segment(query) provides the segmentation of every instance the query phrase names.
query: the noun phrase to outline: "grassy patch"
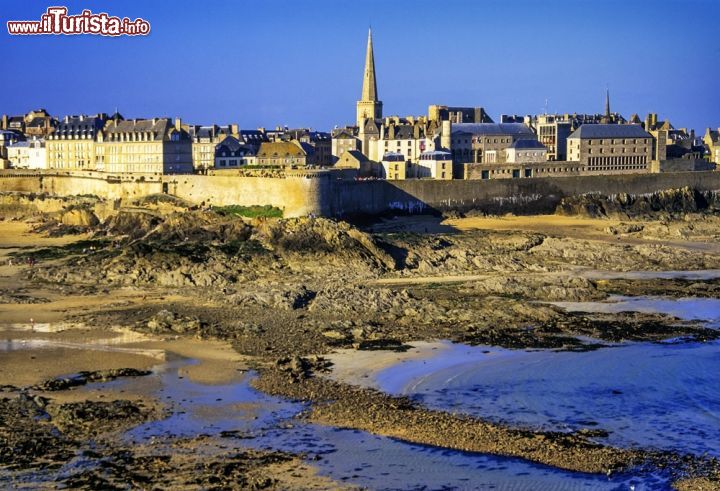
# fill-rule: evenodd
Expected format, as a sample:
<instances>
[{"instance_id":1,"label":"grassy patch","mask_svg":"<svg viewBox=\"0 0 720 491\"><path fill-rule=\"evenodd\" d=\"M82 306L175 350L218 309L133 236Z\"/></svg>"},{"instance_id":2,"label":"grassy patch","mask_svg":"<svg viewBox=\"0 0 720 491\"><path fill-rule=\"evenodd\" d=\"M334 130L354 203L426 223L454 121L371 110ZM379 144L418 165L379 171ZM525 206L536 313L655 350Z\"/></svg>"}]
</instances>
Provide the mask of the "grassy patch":
<instances>
[{"instance_id":1,"label":"grassy patch","mask_svg":"<svg viewBox=\"0 0 720 491\"><path fill-rule=\"evenodd\" d=\"M48 247L34 250L11 253L10 255L19 260L25 260L31 258L38 260L50 260L63 258L69 256L83 253L83 249L87 255L87 253L99 252L110 244L110 240L104 239L90 239L77 241L63 246L55 247Z\"/></svg>"},{"instance_id":2,"label":"grassy patch","mask_svg":"<svg viewBox=\"0 0 720 491\"><path fill-rule=\"evenodd\" d=\"M262 217L273 218L283 218L283 211L276 207L269 205L240 206L239 204L219 207L214 205L213 210L223 215L231 215L252 218Z\"/></svg>"}]
</instances>

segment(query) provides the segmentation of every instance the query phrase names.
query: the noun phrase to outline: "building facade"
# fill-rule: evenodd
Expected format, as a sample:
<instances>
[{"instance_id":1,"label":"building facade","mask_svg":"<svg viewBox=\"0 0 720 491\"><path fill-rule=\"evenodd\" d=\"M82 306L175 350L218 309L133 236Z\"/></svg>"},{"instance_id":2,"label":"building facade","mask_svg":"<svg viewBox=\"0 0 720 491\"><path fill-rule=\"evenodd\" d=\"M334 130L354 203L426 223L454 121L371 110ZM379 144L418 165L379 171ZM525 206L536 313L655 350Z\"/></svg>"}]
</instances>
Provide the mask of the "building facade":
<instances>
[{"instance_id":1,"label":"building facade","mask_svg":"<svg viewBox=\"0 0 720 491\"><path fill-rule=\"evenodd\" d=\"M302 167L306 166L307 160L307 155L304 149L299 145L294 142L278 141L261 143L256 160L258 166L287 167Z\"/></svg>"},{"instance_id":2,"label":"building facade","mask_svg":"<svg viewBox=\"0 0 720 491\"><path fill-rule=\"evenodd\" d=\"M48 167L47 160L47 156L45 142L43 139L34 138L26 141L19 141L7 147L7 159L11 167L15 168L32 169L45 169Z\"/></svg>"},{"instance_id":3,"label":"building facade","mask_svg":"<svg viewBox=\"0 0 720 491\"><path fill-rule=\"evenodd\" d=\"M453 165L451 153L447 151L435 150L435 151L422 152L417 163L417 171L416 173L418 178L428 178L442 180L449 180L453 179Z\"/></svg>"},{"instance_id":4,"label":"building facade","mask_svg":"<svg viewBox=\"0 0 720 491\"><path fill-rule=\"evenodd\" d=\"M532 139L520 139L514 141L505 151L505 162L513 164L516 163L534 163L547 161L547 149L543 144L536 140Z\"/></svg>"},{"instance_id":5,"label":"building facade","mask_svg":"<svg viewBox=\"0 0 720 491\"><path fill-rule=\"evenodd\" d=\"M381 160L377 157L389 153L396 153L404 155L405 159L413 164L418 163L421 153L441 149L441 129L435 122L429 122L423 118L387 118L379 128L380 132L379 138L373 141L375 148L370 151L369 160Z\"/></svg>"},{"instance_id":6,"label":"building facade","mask_svg":"<svg viewBox=\"0 0 720 491\"><path fill-rule=\"evenodd\" d=\"M215 147L213 167L217 169L242 167L249 165L255 165L257 159L253 148L243 144L236 138L232 136L228 136Z\"/></svg>"},{"instance_id":7,"label":"building facade","mask_svg":"<svg viewBox=\"0 0 720 491\"><path fill-rule=\"evenodd\" d=\"M703 142L707 150L709 155L709 159L716 164L720 164L720 128L716 131L712 130L711 128L707 128L705 134L703 138Z\"/></svg>"},{"instance_id":8,"label":"building facade","mask_svg":"<svg viewBox=\"0 0 720 491\"><path fill-rule=\"evenodd\" d=\"M138 119L123 120L116 118L109 121L100 135L98 145L99 149L97 169L112 173L133 173L178 174L193 172L192 143L189 134L182 126L180 119L175 119L174 123L168 118Z\"/></svg>"},{"instance_id":9,"label":"building facade","mask_svg":"<svg viewBox=\"0 0 720 491\"><path fill-rule=\"evenodd\" d=\"M381 162L381 165L379 169L380 173L379 177L388 180L404 180L410 177L413 177L409 171L410 169L410 163L405 160L405 155L393 152L388 152L383 155Z\"/></svg>"},{"instance_id":10,"label":"building facade","mask_svg":"<svg viewBox=\"0 0 720 491\"><path fill-rule=\"evenodd\" d=\"M451 142L453 161L457 163L503 163L505 159L505 151L518 139L535 139L535 135L531 129L523 123L463 123L453 125Z\"/></svg>"},{"instance_id":11,"label":"building facade","mask_svg":"<svg viewBox=\"0 0 720 491\"><path fill-rule=\"evenodd\" d=\"M47 168L63 170L103 170L104 160L102 149L98 146L98 140L102 138L102 131L108 118L106 114L100 114L93 116L80 115L76 116L67 116L58 123L56 130L46 138Z\"/></svg>"},{"instance_id":12,"label":"building facade","mask_svg":"<svg viewBox=\"0 0 720 491\"><path fill-rule=\"evenodd\" d=\"M492 118L488 115L483 107L452 107L441 105L430 105L428 108L428 120L438 122L445 121L449 121L453 123L493 123Z\"/></svg>"},{"instance_id":13,"label":"building facade","mask_svg":"<svg viewBox=\"0 0 720 491\"><path fill-rule=\"evenodd\" d=\"M632 173L649 172L652 158L653 137L639 125L627 124L590 124L581 126L568 137L568 161L577 162L589 173Z\"/></svg>"},{"instance_id":14,"label":"building facade","mask_svg":"<svg viewBox=\"0 0 720 491\"><path fill-rule=\"evenodd\" d=\"M214 166L215 165L216 149L217 145L229 136L239 138L238 126L234 124L225 126L213 125L208 126L192 125L188 126L188 131L192 144L192 156L193 166L195 170L202 172Z\"/></svg>"}]
</instances>

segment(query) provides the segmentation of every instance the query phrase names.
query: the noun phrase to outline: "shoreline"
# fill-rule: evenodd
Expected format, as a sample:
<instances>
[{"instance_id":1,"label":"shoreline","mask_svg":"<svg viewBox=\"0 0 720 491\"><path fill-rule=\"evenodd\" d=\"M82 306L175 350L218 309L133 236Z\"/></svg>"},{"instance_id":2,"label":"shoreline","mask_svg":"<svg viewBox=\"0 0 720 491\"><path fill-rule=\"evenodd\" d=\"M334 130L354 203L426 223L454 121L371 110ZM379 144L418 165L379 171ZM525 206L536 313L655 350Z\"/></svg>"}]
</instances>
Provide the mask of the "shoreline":
<instances>
[{"instance_id":1,"label":"shoreline","mask_svg":"<svg viewBox=\"0 0 720 491\"><path fill-rule=\"evenodd\" d=\"M681 336L707 340L718 333L662 315L615 313L570 313L538 301L596 302L614 295L643 294L715 298L720 290L720 253L677 248L671 239L660 245L631 234L607 232L607 220L592 220L593 234L606 234L608 240L590 241L581 230L561 239L536 230L548 217L539 217L529 231L515 223L495 231L497 218L469 219L468 228L485 219L485 229L442 233L451 221L442 222L439 233L418 234L389 232L370 235L348 224L319 219L245 221L197 210L166 214L119 213L86 235L51 237L26 232L30 226L0 220L0 250L0 318L15 330L2 332L3 339L31 343L48 339L56 344L45 353L55 364L41 375L65 376L83 369L147 368L153 364L143 351L204 360L181 368L180 376L208 387L239 383L252 368L260 374L251 384L265 393L310 403L305 420L438 447L523 458L555 467L584 472L616 472L642 462L671 463L695 476L720 476L718 468L696 456L686 461L673 454L618 449L595 444L591 434L538 432L429 409L370 388L375 377L394 364L430 357L449 345L437 340L519 349L582 349L583 339L654 341ZM110 409L126 415L127 424L159 410L128 392L99 391L90 385L66 392L72 395L61 401L61 392L52 393L59 405L86 405L94 411L106 411L109 397L127 400ZM643 222L649 235L665 240L686 222L677 221L665 231L656 222ZM81 361L82 342L112 345L102 356ZM34 350L15 350L16 370L40 365L39 359L21 359ZM104 337L109 325L126 330L128 337L111 343ZM720 228L720 220L710 215L696 230L699 235ZM7 258L39 257L36 265L7 266ZM98 248L87 254L75 243L86 239ZM41 374L25 370L26 386L39 381ZM31 315L39 332L24 331ZM19 374L9 374L4 381L23 381ZM327 361L335 362L335 372L325 373ZM108 446L118 444L109 433Z\"/></svg>"}]
</instances>

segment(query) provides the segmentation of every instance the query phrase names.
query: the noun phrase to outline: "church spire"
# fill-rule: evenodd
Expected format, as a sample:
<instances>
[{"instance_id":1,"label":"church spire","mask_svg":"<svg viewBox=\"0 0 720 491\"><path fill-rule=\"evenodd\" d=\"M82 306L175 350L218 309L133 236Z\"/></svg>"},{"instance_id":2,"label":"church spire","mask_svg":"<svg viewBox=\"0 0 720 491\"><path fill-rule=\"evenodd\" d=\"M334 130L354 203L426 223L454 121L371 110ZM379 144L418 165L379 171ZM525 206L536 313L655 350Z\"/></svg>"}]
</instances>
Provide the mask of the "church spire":
<instances>
[{"instance_id":1,"label":"church spire","mask_svg":"<svg viewBox=\"0 0 720 491\"><path fill-rule=\"evenodd\" d=\"M606 95L605 110L605 114L606 118L610 119L611 115L610 108L610 103L609 88L606 88Z\"/></svg>"},{"instance_id":2,"label":"church spire","mask_svg":"<svg viewBox=\"0 0 720 491\"><path fill-rule=\"evenodd\" d=\"M372 33L370 28L368 34L366 57L362 91L362 101L370 101L374 102L378 101L376 80L373 48L372 41Z\"/></svg>"},{"instance_id":3,"label":"church spire","mask_svg":"<svg viewBox=\"0 0 720 491\"><path fill-rule=\"evenodd\" d=\"M356 103L356 126L362 129L365 125L366 119L377 120L382 118L382 102L378 99L374 59L371 29L368 33L367 49L361 99ZM367 152L366 144L363 144L363 151Z\"/></svg>"}]
</instances>

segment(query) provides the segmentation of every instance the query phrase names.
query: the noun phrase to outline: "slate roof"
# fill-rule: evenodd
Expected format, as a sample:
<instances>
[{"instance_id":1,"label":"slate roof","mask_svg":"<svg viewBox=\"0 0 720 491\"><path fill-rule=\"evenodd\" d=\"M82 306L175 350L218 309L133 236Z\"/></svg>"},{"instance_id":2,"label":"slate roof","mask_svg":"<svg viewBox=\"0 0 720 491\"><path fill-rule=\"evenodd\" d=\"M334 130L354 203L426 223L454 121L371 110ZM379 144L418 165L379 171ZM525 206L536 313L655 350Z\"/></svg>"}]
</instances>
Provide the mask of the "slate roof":
<instances>
[{"instance_id":1,"label":"slate roof","mask_svg":"<svg viewBox=\"0 0 720 491\"><path fill-rule=\"evenodd\" d=\"M46 118L42 117L36 117L31 120L31 122L27 124L27 127L44 127L45 125Z\"/></svg>"},{"instance_id":2,"label":"slate roof","mask_svg":"<svg viewBox=\"0 0 720 491\"><path fill-rule=\"evenodd\" d=\"M70 139L94 137L103 128L105 121L103 118L86 116L68 116L59 122L55 132L49 137L56 139L63 137Z\"/></svg>"},{"instance_id":3,"label":"slate roof","mask_svg":"<svg viewBox=\"0 0 720 491\"><path fill-rule=\"evenodd\" d=\"M257 130L240 130L239 135L241 139L244 143L259 143L268 141L266 134L264 132Z\"/></svg>"},{"instance_id":4,"label":"slate roof","mask_svg":"<svg viewBox=\"0 0 720 491\"><path fill-rule=\"evenodd\" d=\"M530 128L523 123L458 123L452 125L452 133L470 133L474 135L500 135L521 136L525 135L534 136L534 134Z\"/></svg>"},{"instance_id":5,"label":"slate roof","mask_svg":"<svg viewBox=\"0 0 720 491\"><path fill-rule=\"evenodd\" d=\"M634 124L583 124L571 134L568 138L594 139L607 138L652 138L652 136L643 129L642 126Z\"/></svg>"},{"instance_id":6,"label":"slate roof","mask_svg":"<svg viewBox=\"0 0 720 491\"><path fill-rule=\"evenodd\" d=\"M405 157L403 154L394 152L386 152L383 156L382 160L384 161L393 162L403 162L405 161Z\"/></svg>"},{"instance_id":7,"label":"slate roof","mask_svg":"<svg viewBox=\"0 0 720 491\"><path fill-rule=\"evenodd\" d=\"M510 145L510 148L519 149L547 149L544 145L538 141L533 139L518 139Z\"/></svg>"},{"instance_id":8,"label":"slate roof","mask_svg":"<svg viewBox=\"0 0 720 491\"><path fill-rule=\"evenodd\" d=\"M117 139L121 133L151 133L153 139L164 140L176 129L169 118L156 118L154 119L135 119L115 121L110 121L105 128L106 137L110 140ZM181 139L188 139L187 132L181 131Z\"/></svg>"},{"instance_id":9,"label":"slate roof","mask_svg":"<svg viewBox=\"0 0 720 491\"><path fill-rule=\"evenodd\" d=\"M223 157L223 152L228 156L232 157L239 156L251 156L255 154L252 148L246 145L242 144L239 140L232 136L228 136L215 147L215 157Z\"/></svg>"}]
</instances>

